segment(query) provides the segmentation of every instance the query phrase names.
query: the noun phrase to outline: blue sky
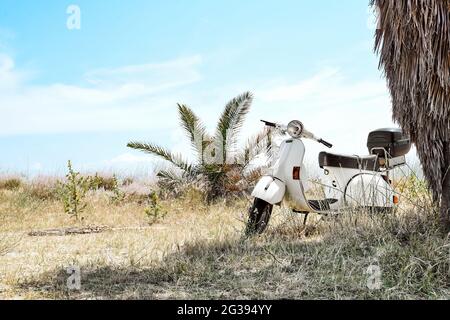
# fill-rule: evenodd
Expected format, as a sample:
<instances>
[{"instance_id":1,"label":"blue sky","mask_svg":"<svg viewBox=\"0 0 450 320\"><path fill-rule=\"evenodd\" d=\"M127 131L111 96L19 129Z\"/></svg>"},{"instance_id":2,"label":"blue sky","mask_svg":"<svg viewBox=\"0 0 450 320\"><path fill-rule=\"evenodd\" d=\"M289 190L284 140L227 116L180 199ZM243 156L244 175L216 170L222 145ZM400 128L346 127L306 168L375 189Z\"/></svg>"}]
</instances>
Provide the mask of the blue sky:
<instances>
[{"instance_id":1,"label":"blue sky","mask_svg":"<svg viewBox=\"0 0 450 320\"><path fill-rule=\"evenodd\" d=\"M76 166L88 170L118 170L132 172L154 166L152 158L126 149L127 140L143 139L156 142L187 155L190 148L178 126L176 103L181 102L192 106L212 131L225 102L243 91L253 91L255 100L242 134L243 138L260 130L259 118L285 122L298 117L307 127L335 144L335 152L352 153L365 153L365 142L368 132L379 127L391 126L390 101L382 74L377 67L377 57L372 51L374 33L367 1L356 0L286 1L165 1L131 0L28 1L2 0L0 7L0 171L21 172L27 174L63 172L66 160L72 159ZM73 4L81 8L81 30L69 30L66 25L68 6ZM310 161L314 161L321 147L308 143Z\"/></svg>"}]
</instances>

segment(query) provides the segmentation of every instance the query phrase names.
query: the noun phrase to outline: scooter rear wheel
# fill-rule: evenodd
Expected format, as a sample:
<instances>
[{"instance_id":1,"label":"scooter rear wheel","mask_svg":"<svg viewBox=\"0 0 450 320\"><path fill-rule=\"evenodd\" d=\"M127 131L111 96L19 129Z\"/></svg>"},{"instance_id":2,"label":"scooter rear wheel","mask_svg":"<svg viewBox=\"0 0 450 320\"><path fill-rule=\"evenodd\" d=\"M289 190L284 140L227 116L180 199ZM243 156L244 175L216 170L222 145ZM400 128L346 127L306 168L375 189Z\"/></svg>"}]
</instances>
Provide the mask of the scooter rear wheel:
<instances>
[{"instance_id":1,"label":"scooter rear wheel","mask_svg":"<svg viewBox=\"0 0 450 320\"><path fill-rule=\"evenodd\" d=\"M273 209L273 205L261 199L255 198L254 202L252 206L249 211L249 217L246 228L245 234L248 236L258 234L262 234L266 229L270 219Z\"/></svg>"}]
</instances>

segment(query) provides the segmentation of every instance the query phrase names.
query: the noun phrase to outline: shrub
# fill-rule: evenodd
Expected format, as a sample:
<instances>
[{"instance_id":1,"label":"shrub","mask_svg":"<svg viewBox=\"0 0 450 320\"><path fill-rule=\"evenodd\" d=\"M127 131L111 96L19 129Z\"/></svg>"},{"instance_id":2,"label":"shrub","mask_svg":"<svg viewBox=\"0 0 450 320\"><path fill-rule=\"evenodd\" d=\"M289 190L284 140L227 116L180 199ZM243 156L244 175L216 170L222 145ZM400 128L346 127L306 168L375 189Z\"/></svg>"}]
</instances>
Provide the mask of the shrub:
<instances>
[{"instance_id":1,"label":"shrub","mask_svg":"<svg viewBox=\"0 0 450 320\"><path fill-rule=\"evenodd\" d=\"M20 236L12 234L0 234L0 257L10 252L20 241Z\"/></svg>"},{"instance_id":2,"label":"shrub","mask_svg":"<svg viewBox=\"0 0 450 320\"><path fill-rule=\"evenodd\" d=\"M79 216L85 209L87 205L84 201L86 194L89 189L91 185L91 178L87 177L80 176L80 172L75 172L72 167L71 161L68 161L68 172L66 176L66 180L63 184L61 181L59 184L59 191L63 204L65 213L66 213L74 217L78 220L83 218Z\"/></svg>"},{"instance_id":3,"label":"shrub","mask_svg":"<svg viewBox=\"0 0 450 320\"><path fill-rule=\"evenodd\" d=\"M120 189L124 196L124 200L130 202L135 202L139 204L144 204L148 203L148 200L150 192L151 187L148 185L142 182L136 182L136 181L129 185L123 185Z\"/></svg>"},{"instance_id":4,"label":"shrub","mask_svg":"<svg viewBox=\"0 0 450 320\"><path fill-rule=\"evenodd\" d=\"M124 200L125 196L124 191L123 193L120 189L118 180L116 176L114 174L113 179L113 186L112 191L113 193L110 199L112 203L117 204Z\"/></svg>"},{"instance_id":5,"label":"shrub","mask_svg":"<svg viewBox=\"0 0 450 320\"><path fill-rule=\"evenodd\" d=\"M206 132L206 127L199 118L188 106L179 104L178 108L181 124L187 135L196 154L196 163L189 163L180 156L172 153L164 148L152 143L132 142L128 143L127 147L160 157L173 166L167 170L161 170L158 174L159 181L164 184L160 186L176 190L186 186L201 185L201 189L206 193L207 202L238 192L245 191L247 186L246 178L252 157L265 151L270 151L270 131L264 130L248 142L244 148L236 150L237 140L240 130L253 100L252 93L246 92L230 101L225 107L217 125L215 132L212 136Z\"/></svg>"},{"instance_id":6,"label":"shrub","mask_svg":"<svg viewBox=\"0 0 450 320\"><path fill-rule=\"evenodd\" d=\"M116 187L117 180L115 176L102 176L97 173L92 177L87 176L89 177L86 178L90 180L90 184L89 188L92 190L97 190L102 189L106 191L113 191Z\"/></svg>"},{"instance_id":7,"label":"shrub","mask_svg":"<svg viewBox=\"0 0 450 320\"><path fill-rule=\"evenodd\" d=\"M156 192L152 192L149 196L149 204L148 206L144 211L149 220L149 224L151 225L156 223L164 219L167 214L167 213L161 205L160 202L159 197Z\"/></svg>"},{"instance_id":8,"label":"shrub","mask_svg":"<svg viewBox=\"0 0 450 320\"><path fill-rule=\"evenodd\" d=\"M58 180L51 178L40 177L34 179L28 184L27 184L25 188L25 192L32 198L44 201L53 200L57 200L59 196L58 191Z\"/></svg>"},{"instance_id":9,"label":"shrub","mask_svg":"<svg viewBox=\"0 0 450 320\"><path fill-rule=\"evenodd\" d=\"M128 186L132 185L135 181L134 182L134 178L130 177L126 177L122 182L123 187L124 186Z\"/></svg>"},{"instance_id":10,"label":"shrub","mask_svg":"<svg viewBox=\"0 0 450 320\"><path fill-rule=\"evenodd\" d=\"M13 190L15 190L21 187L22 185L22 181L20 178L12 177L10 178L5 178L5 179L0 181L0 189Z\"/></svg>"},{"instance_id":11,"label":"shrub","mask_svg":"<svg viewBox=\"0 0 450 320\"><path fill-rule=\"evenodd\" d=\"M433 203L434 203L432 195L431 195L426 181L418 178L416 174L413 173L394 182L395 187L401 195L401 196L412 204L416 206L422 207L433 207Z\"/></svg>"}]
</instances>

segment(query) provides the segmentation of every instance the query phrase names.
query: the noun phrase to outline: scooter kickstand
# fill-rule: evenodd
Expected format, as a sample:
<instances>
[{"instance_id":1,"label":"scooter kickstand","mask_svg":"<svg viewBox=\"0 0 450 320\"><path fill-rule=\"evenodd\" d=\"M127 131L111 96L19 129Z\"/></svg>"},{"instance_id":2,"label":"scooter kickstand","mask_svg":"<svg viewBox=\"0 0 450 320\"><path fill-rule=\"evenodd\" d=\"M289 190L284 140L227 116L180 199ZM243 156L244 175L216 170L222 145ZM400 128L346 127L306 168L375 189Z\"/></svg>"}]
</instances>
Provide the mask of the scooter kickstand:
<instances>
[{"instance_id":1,"label":"scooter kickstand","mask_svg":"<svg viewBox=\"0 0 450 320\"><path fill-rule=\"evenodd\" d=\"M294 213L302 214L306 215L304 217L303 225L306 225L307 219L310 213L311 212L301 211L293 210Z\"/></svg>"},{"instance_id":2,"label":"scooter kickstand","mask_svg":"<svg viewBox=\"0 0 450 320\"><path fill-rule=\"evenodd\" d=\"M309 213L306 213L304 219L303 225L305 226L307 221L307 219L309 215Z\"/></svg>"}]
</instances>

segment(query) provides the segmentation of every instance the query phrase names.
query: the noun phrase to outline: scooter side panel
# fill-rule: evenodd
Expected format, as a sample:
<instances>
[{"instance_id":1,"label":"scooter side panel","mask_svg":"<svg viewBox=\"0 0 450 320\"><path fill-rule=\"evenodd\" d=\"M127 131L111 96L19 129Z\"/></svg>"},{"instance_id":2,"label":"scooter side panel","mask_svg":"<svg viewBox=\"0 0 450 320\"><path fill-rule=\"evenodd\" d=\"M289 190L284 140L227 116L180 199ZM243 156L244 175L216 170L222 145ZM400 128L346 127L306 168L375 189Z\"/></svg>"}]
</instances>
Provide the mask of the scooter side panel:
<instances>
[{"instance_id":1,"label":"scooter side panel","mask_svg":"<svg viewBox=\"0 0 450 320\"><path fill-rule=\"evenodd\" d=\"M267 202L273 205L281 203L283 199L285 194L286 188L284 183L270 176L266 176L261 178L254 189L252 193L252 197L258 198Z\"/></svg>"},{"instance_id":2,"label":"scooter side panel","mask_svg":"<svg viewBox=\"0 0 450 320\"><path fill-rule=\"evenodd\" d=\"M392 186L387 183L381 176L368 173L363 173L351 179L346 189L345 199L347 204L354 206L381 208L387 208L394 207L393 199L394 193Z\"/></svg>"},{"instance_id":3,"label":"scooter side panel","mask_svg":"<svg viewBox=\"0 0 450 320\"><path fill-rule=\"evenodd\" d=\"M350 180L354 177L359 175L363 171L356 169L343 168L333 167L324 167L325 170L328 171L328 175L324 176L323 178L325 186L324 190L326 198L331 199L336 199L339 201L329 206L332 208L336 210L341 207L345 205L345 191L348 184Z\"/></svg>"}]
</instances>

